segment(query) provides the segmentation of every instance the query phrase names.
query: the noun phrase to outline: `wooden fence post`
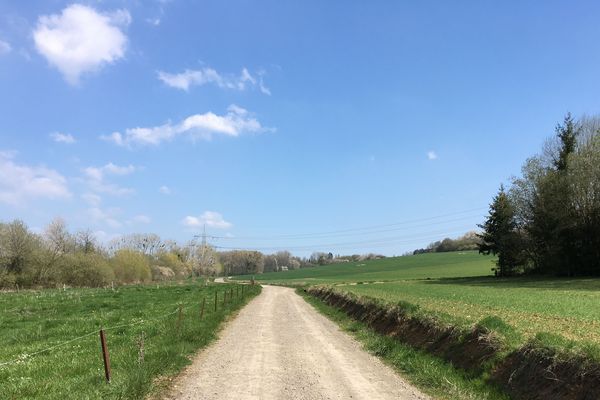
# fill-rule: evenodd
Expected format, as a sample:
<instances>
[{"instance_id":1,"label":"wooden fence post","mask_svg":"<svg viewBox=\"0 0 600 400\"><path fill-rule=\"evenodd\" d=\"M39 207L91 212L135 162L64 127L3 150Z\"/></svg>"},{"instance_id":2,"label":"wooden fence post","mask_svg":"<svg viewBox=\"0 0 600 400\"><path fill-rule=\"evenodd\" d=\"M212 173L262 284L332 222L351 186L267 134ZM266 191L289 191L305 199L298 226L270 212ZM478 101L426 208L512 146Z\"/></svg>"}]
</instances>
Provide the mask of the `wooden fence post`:
<instances>
[{"instance_id":1,"label":"wooden fence post","mask_svg":"<svg viewBox=\"0 0 600 400\"><path fill-rule=\"evenodd\" d=\"M110 359L104 331L103 329L100 329L100 336L101 346L103 358L105 374L106 381L110 384L111 376Z\"/></svg>"},{"instance_id":2,"label":"wooden fence post","mask_svg":"<svg viewBox=\"0 0 600 400\"><path fill-rule=\"evenodd\" d=\"M183 305L179 304L178 311L177 330L179 334L180 332L183 319L183 313L182 306Z\"/></svg>"},{"instance_id":3,"label":"wooden fence post","mask_svg":"<svg viewBox=\"0 0 600 400\"><path fill-rule=\"evenodd\" d=\"M223 302L223 306L225 306L227 294L226 290L224 293Z\"/></svg>"},{"instance_id":4,"label":"wooden fence post","mask_svg":"<svg viewBox=\"0 0 600 400\"><path fill-rule=\"evenodd\" d=\"M138 356L138 362L140 365L143 364L145 355L145 351L144 344L145 335L144 331L142 331L138 340L139 353Z\"/></svg>"}]
</instances>

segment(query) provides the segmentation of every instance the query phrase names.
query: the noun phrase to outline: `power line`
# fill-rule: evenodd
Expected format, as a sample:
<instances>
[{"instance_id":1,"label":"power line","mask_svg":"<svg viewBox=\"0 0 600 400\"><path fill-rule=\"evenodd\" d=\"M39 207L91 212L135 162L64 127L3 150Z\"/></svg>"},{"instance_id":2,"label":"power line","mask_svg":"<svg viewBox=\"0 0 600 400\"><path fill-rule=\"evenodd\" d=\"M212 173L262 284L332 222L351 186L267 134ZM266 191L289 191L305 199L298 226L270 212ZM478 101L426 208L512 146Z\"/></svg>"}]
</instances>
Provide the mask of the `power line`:
<instances>
[{"instance_id":1,"label":"power line","mask_svg":"<svg viewBox=\"0 0 600 400\"><path fill-rule=\"evenodd\" d=\"M414 243L429 239L439 238L442 236L453 235L461 233L472 227L470 226L461 228L457 228L453 231L443 231L423 233L428 236L393 237L381 238L368 241L348 242L304 245L298 246L287 246L243 247L214 246L215 248L225 250L271 250L303 250L335 248L350 248L373 247L383 247L395 244L407 244Z\"/></svg>"},{"instance_id":2,"label":"power line","mask_svg":"<svg viewBox=\"0 0 600 400\"><path fill-rule=\"evenodd\" d=\"M379 233L384 233L402 231L409 229L419 228L431 226L435 226L468 220L480 215L470 215L464 217L424 224L415 225L407 227L400 227L387 229L373 230L358 232L343 233L327 235L318 235L302 237L291 237L287 236L266 238L268 237L213 237L216 239L239 240L285 240L296 239L300 240L305 239L313 239L318 238L322 239L327 238L345 237L369 235Z\"/></svg>"},{"instance_id":3,"label":"power line","mask_svg":"<svg viewBox=\"0 0 600 400\"><path fill-rule=\"evenodd\" d=\"M241 236L237 237L217 236L209 236L213 239L236 240L271 240L294 239L316 238L353 236L376 233L391 232L407 228L379 229L382 228L412 224L420 222L429 221L463 214L472 213L476 211L481 211L488 208L478 208L451 213L425 218L409 220L387 224L375 225L359 228L310 233L288 234L265 236ZM479 216L475 214L460 217L460 218L444 221L437 221L426 224L410 226L409 228L414 228L427 226L438 225L444 223L455 222Z\"/></svg>"}]
</instances>

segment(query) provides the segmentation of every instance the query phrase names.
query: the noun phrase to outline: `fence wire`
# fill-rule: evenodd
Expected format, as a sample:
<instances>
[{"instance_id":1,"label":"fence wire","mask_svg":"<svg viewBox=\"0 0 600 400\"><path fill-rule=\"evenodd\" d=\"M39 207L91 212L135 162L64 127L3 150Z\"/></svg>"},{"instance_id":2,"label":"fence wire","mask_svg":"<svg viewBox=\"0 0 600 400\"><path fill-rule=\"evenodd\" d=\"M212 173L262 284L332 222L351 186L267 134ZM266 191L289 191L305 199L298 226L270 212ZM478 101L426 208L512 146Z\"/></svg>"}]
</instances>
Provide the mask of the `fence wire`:
<instances>
[{"instance_id":1,"label":"fence wire","mask_svg":"<svg viewBox=\"0 0 600 400\"><path fill-rule=\"evenodd\" d=\"M77 337L57 344L41 350L36 351L32 353L24 353L13 359L5 362L0 362L0 368L2 368L10 365L29 361L33 357L42 353L48 352L59 347L61 347L73 342L83 339L90 336L98 334L98 330L94 330ZM180 308L178 306L176 310L151 319L144 319L130 323L122 324L110 327L100 327L105 331L117 329L137 325L142 325L149 322L157 321L179 312ZM187 303L188 308L191 303Z\"/></svg>"}]
</instances>

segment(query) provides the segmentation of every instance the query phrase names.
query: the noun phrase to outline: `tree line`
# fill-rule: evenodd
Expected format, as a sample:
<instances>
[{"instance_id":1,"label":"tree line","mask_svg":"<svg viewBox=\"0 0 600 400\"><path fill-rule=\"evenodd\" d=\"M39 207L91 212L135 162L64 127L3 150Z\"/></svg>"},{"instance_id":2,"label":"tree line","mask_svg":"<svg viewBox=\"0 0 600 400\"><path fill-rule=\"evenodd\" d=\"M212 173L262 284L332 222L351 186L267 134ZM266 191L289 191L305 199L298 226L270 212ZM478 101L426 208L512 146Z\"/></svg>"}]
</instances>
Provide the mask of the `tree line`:
<instances>
[{"instance_id":1,"label":"tree line","mask_svg":"<svg viewBox=\"0 0 600 400\"><path fill-rule=\"evenodd\" d=\"M183 246L172 240L165 240L156 234L138 233L121 236L102 245L89 229L71 233L62 219L55 219L41 232L33 232L20 220L0 224L0 289L39 287L60 287L64 285L76 287L102 287L114 284L127 284L182 279L197 276L211 277L223 275L257 274L304 268L335 263L376 258L382 256L372 255L334 256L330 253L315 252L308 258L296 257L286 250L266 255L257 251L236 250L221 252L209 245L192 240Z\"/></svg>"},{"instance_id":2,"label":"tree line","mask_svg":"<svg viewBox=\"0 0 600 400\"><path fill-rule=\"evenodd\" d=\"M498 256L496 274L503 276L527 273L566 276L600 275L600 116L575 118L568 114L561 123L557 125L554 136L546 142L540 154L527 159L522 168L521 175L513 178L508 189L502 185L490 204L489 214L481 227L479 252Z\"/></svg>"},{"instance_id":3,"label":"tree line","mask_svg":"<svg viewBox=\"0 0 600 400\"><path fill-rule=\"evenodd\" d=\"M411 253L407 253L414 255L427 253L442 252L465 251L478 250L481 240L477 232L472 231L466 233L462 236L455 239L445 238L443 240L430 243L426 248L416 249Z\"/></svg>"}]
</instances>

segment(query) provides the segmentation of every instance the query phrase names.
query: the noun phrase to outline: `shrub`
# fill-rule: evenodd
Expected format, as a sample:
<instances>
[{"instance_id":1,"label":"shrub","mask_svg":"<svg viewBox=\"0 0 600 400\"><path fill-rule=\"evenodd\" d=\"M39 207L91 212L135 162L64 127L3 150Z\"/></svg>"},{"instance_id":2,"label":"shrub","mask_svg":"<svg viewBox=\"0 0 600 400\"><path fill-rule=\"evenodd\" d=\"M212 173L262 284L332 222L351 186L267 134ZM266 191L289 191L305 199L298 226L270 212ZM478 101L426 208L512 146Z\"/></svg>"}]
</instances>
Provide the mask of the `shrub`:
<instances>
[{"instance_id":1,"label":"shrub","mask_svg":"<svg viewBox=\"0 0 600 400\"><path fill-rule=\"evenodd\" d=\"M150 266L146 256L136 251L126 249L117 251L111 261L112 266L114 273L116 279L123 283L128 283L145 282L150 281L152 276Z\"/></svg>"},{"instance_id":2,"label":"shrub","mask_svg":"<svg viewBox=\"0 0 600 400\"><path fill-rule=\"evenodd\" d=\"M78 252L64 257L61 261L60 269L62 282L69 285L74 286L100 287L107 285L115 279L115 275L107 260L99 254L95 253L90 253Z\"/></svg>"}]
</instances>

